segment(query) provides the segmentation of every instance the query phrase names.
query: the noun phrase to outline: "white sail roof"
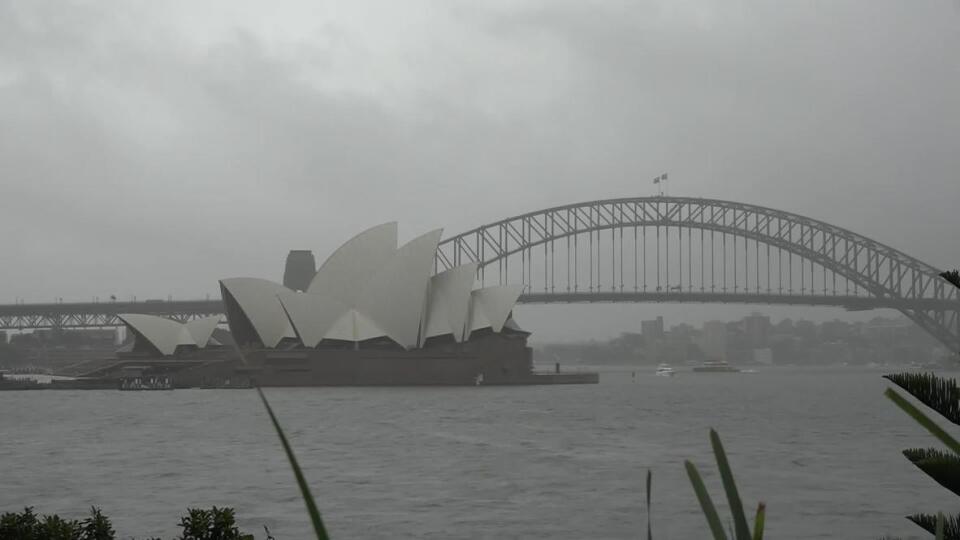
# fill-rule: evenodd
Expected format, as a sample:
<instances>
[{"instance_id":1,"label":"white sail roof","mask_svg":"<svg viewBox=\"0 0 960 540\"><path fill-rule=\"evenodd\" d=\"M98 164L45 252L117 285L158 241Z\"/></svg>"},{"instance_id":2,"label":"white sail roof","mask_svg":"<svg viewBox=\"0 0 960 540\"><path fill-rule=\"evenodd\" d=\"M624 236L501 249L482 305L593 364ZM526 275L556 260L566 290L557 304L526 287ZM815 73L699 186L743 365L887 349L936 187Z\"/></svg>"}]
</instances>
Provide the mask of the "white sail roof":
<instances>
[{"instance_id":1,"label":"white sail roof","mask_svg":"<svg viewBox=\"0 0 960 540\"><path fill-rule=\"evenodd\" d=\"M427 306L424 315L424 322L422 326L422 340L432 337L451 334L458 343L462 340L470 308L471 290L474 284L478 263L469 263L443 272L432 277L429 284Z\"/></svg>"},{"instance_id":2,"label":"white sail roof","mask_svg":"<svg viewBox=\"0 0 960 540\"><path fill-rule=\"evenodd\" d=\"M396 223L390 223L373 228L350 240L324 263L307 293L278 292L278 301L294 332L304 346L315 347L324 339L359 341L387 336L407 348L416 346L430 274L441 230L432 231L409 242L399 249L395 248Z\"/></svg>"},{"instance_id":3,"label":"white sail roof","mask_svg":"<svg viewBox=\"0 0 960 540\"><path fill-rule=\"evenodd\" d=\"M322 339L329 337L328 334L334 326L351 307L332 295L309 293L292 293L280 295L279 299L294 330L303 345L309 347L316 347Z\"/></svg>"},{"instance_id":4,"label":"white sail roof","mask_svg":"<svg viewBox=\"0 0 960 540\"><path fill-rule=\"evenodd\" d=\"M251 324L263 345L269 348L275 347L284 337L297 337L279 300L278 296L294 292L282 285L265 279L244 277L220 280L223 289L230 294Z\"/></svg>"},{"instance_id":5,"label":"white sail roof","mask_svg":"<svg viewBox=\"0 0 960 540\"><path fill-rule=\"evenodd\" d=\"M388 222L364 231L350 239L330 255L315 274L307 290L310 293L321 293L338 298L342 302L348 305L355 304L368 280L388 261L393 257L397 250L398 236L396 222Z\"/></svg>"},{"instance_id":6,"label":"white sail roof","mask_svg":"<svg viewBox=\"0 0 960 540\"><path fill-rule=\"evenodd\" d=\"M467 333L465 337L469 338L469 332L489 327L495 332L500 332L506 320L524 289L525 285L510 285L508 286L494 286L475 290L471 293L470 314Z\"/></svg>"},{"instance_id":7,"label":"white sail roof","mask_svg":"<svg viewBox=\"0 0 960 540\"><path fill-rule=\"evenodd\" d=\"M139 336L144 338L164 356L173 355L179 345L193 345L197 344L185 325L176 321L152 315L140 314L118 314L119 318Z\"/></svg>"},{"instance_id":8,"label":"white sail roof","mask_svg":"<svg viewBox=\"0 0 960 540\"><path fill-rule=\"evenodd\" d=\"M417 347L420 325L426 300L426 292L432 270L436 251L443 229L438 229L415 238L403 246L384 264L378 268L362 290L356 304L357 312L367 318L378 328L382 329L385 334L405 348Z\"/></svg>"},{"instance_id":9,"label":"white sail roof","mask_svg":"<svg viewBox=\"0 0 960 540\"><path fill-rule=\"evenodd\" d=\"M222 318L218 315L206 317L189 321L184 325L195 343L200 348L205 348L211 341L211 336Z\"/></svg>"},{"instance_id":10,"label":"white sail roof","mask_svg":"<svg viewBox=\"0 0 960 540\"><path fill-rule=\"evenodd\" d=\"M350 341L363 341L389 335L379 327L376 323L366 316L355 309L349 309L340 316L331 326L324 335L324 339L332 339Z\"/></svg>"}]
</instances>

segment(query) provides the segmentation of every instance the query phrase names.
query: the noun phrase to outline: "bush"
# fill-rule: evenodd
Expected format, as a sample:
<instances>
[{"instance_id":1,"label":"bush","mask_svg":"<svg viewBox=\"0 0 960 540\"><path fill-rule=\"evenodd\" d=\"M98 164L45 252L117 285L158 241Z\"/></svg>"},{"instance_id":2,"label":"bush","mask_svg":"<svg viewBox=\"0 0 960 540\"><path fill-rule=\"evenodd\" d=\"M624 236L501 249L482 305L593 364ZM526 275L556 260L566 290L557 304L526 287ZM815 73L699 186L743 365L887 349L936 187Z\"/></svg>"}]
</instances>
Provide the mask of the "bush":
<instances>
[{"instance_id":1,"label":"bush","mask_svg":"<svg viewBox=\"0 0 960 540\"><path fill-rule=\"evenodd\" d=\"M20 513L5 513L0 516L0 540L115 540L116 534L109 519L97 507L92 507L89 516L81 521L73 520L66 520L55 514L41 516L35 513L32 507L27 507ZM177 540L253 540L253 535L243 534L235 524L235 511L231 508L223 508L213 507L209 510L188 508L186 516L181 517L179 525L183 531ZM160 540L158 537L149 540Z\"/></svg>"},{"instance_id":2,"label":"bush","mask_svg":"<svg viewBox=\"0 0 960 540\"><path fill-rule=\"evenodd\" d=\"M104 516L98 508L92 507L89 517L80 522L73 520L66 520L55 514L51 515L40 516L34 513L32 507L27 507L20 513L6 513L0 516L0 539L7 540L115 540L115 533L108 518Z\"/></svg>"},{"instance_id":3,"label":"bush","mask_svg":"<svg viewBox=\"0 0 960 540\"><path fill-rule=\"evenodd\" d=\"M218 508L214 506L209 510L192 508L187 510L188 515L181 518L180 523L182 533L178 540L253 540L253 535L241 533L235 522L235 514L233 508Z\"/></svg>"}]
</instances>

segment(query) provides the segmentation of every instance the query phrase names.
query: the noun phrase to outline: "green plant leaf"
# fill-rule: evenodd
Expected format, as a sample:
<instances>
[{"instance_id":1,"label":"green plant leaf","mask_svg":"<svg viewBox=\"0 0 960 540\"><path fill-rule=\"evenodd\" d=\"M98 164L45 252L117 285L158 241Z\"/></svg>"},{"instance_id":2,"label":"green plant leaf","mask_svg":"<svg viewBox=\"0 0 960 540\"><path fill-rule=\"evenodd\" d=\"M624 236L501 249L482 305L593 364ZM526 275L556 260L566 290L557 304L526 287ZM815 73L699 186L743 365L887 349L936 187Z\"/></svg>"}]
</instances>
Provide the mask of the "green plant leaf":
<instances>
[{"instance_id":1,"label":"green plant leaf","mask_svg":"<svg viewBox=\"0 0 960 540\"><path fill-rule=\"evenodd\" d=\"M266 409L274 427L279 437L292 468L303 499L306 506L318 540L327 540L329 539L319 512L304 476L291 447L280 425L261 388L257 385L256 389Z\"/></svg>"},{"instance_id":2,"label":"green plant leaf","mask_svg":"<svg viewBox=\"0 0 960 540\"><path fill-rule=\"evenodd\" d=\"M731 469L721 442L719 436L715 430L711 429L710 434L711 443L715 456L732 515L737 540L751 540L751 536L742 503L737 490Z\"/></svg>"},{"instance_id":3,"label":"green plant leaf","mask_svg":"<svg viewBox=\"0 0 960 540\"><path fill-rule=\"evenodd\" d=\"M928 407L936 411L954 424L960 425L960 390L955 379L949 379L930 373L897 373L884 375L884 378L899 386Z\"/></svg>"},{"instance_id":4,"label":"green plant leaf","mask_svg":"<svg viewBox=\"0 0 960 540\"><path fill-rule=\"evenodd\" d=\"M753 536L753 540L762 540L763 536L765 520L765 511L766 507L764 502L760 502L757 509L754 526Z\"/></svg>"},{"instance_id":5,"label":"green plant leaf","mask_svg":"<svg viewBox=\"0 0 960 540\"><path fill-rule=\"evenodd\" d=\"M906 458L929 476L956 495L960 495L960 456L936 449L908 449L903 451Z\"/></svg>"},{"instance_id":6,"label":"green plant leaf","mask_svg":"<svg viewBox=\"0 0 960 540\"><path fill-rule=\"evenodd\" d=\"M943 516L943 531L944 529L943 539L951 540L960 538L960 515L951 515L947 516ZM928 514L915 514L906 517L913 522L931 534L935 536L937 527L937 522L940 517Z\"/></svg>"},{"instance_id":7,"label":"green plant leaf","mask_svg":"<svg viewBox=\"0 0 960 540\"><path fill-rule=\"evenodd\" d=\"M694 464L689 461L685 461L685 466L691 483L699 501L700 505L710 527L714 540L727 540L720 518L698 471Z\"/></svg>"},{"instance_id":8,"label":"green plant leaf","mask_svg":"<svg viewBox=\"0 0 960 540\"><path fill-rule=\"evenodd\" d=\"M951 436L932 420L921 411L891 388L888 388L884 394L886 396L932 434L942 442L955 453L960 455L960 444Z\"/></svg>"},{"instance_id":9,"label":"green plant leaf","mask_svg":"<svg viewBox=\"0 0 960 540\"><path fill-rule=\"evenodd\" d=\"M935 540L944 540L944 516L942 512L939 512L937 518L935 529Z\"/></svg>"}]
</instances>

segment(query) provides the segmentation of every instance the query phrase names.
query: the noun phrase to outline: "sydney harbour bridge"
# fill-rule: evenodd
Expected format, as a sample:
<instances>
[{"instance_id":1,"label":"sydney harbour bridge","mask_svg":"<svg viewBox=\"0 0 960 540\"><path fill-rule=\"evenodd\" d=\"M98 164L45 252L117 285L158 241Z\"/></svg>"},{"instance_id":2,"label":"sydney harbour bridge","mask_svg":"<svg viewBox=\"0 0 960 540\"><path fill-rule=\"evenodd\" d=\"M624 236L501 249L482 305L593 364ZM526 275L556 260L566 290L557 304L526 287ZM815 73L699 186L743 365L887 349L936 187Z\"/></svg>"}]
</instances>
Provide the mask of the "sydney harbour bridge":
<instances>
[{"instance_id":1,"label":"sydney harbour bridge","mask_svg":"<svg viewBox=\"0 0 960 540\"><path fill-rule=\"evenodd\" d=\"M854 310L895 308L953 351L960 351L960 300L957 289L940 277L940 270L895 249L857 233L815 219L765 207L722 200L658 196L591 201L546 209L494 222L441 241L434 265L438 272L470 261L479 262L478 280L484 284L522 283L529 286L519 300L526 303L674 302L831 306ZM188 300L180 301L24 304L0 305L0 329L77 328L121 326L116 314L133 312L161 315L182 321L223 312L220 300Z\"/></svg>"}]
</instances>

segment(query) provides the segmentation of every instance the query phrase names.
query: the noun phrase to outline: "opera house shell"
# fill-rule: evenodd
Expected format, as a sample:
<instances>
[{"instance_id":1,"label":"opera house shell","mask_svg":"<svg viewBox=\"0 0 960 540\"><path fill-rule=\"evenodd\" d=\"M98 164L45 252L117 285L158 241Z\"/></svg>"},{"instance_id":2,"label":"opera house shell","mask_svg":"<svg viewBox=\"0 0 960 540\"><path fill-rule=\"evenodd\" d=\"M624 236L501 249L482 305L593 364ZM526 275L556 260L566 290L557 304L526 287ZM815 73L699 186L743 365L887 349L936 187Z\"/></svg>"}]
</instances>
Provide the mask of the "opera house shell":
<instances>
[{"instance_id":1,"label":"opera house shell","mask_svg":"<svg viewBox=\"0 0 960 540\"><path fill-rule=\"evenodd\" d=\"M118 317L135 337L133 349L158 354L162 356L172 356L182 347L203 349L210 345L218 346L222 344L212 337L222 317L217 315L197 319L184 323L161 317L151 315L127 313L118 315Z\"/></svg>"},{"instance_id":2,"label":"opera house shell","mask_svg":"<svg viewBox=\"0 0 960 540\"><path fill-rule=\"evenodd\" d=\"M511 314L524 286L475 287L478 265L472 262L435 274L434 267L441 230L430 231L398 247L397 223L385 223L358 234L334 251L312 275L312 255L299 251L285 274L285 283L303 288L298 290L265 279L246 277L222 279L220 287L229 333L220 328L220 315L183 323L146 314L124 314L119 316L135 338L124 354L132 364L168 371L178 364L177 385L184 386L228 387L239 384L250 386L550 384L597 383L597 374L533 374L532 350L526 345L529 334L518 327Z\"/></svg>"},{"instance_id":3,"label":"opera house shell","mask_svg":"<svg viewBox=\"0 0 960 540\"><path fill-rule=\"evenodd\" d=\"M471 263L431 276L441 230L431 231L397 248L397 224L389 223L362 232L340 247L320 267L305 291L294 291L278 283L258 278L232 278L219 281L229 325L237 344L262 348L278 348L292 341L301 347L316 348L324 345L341 346L344 342L359 344L373 340L392 343L406 350L421 348L432 338L447 336L457 343L467 340L474 331L489 328L496 332L501 331L522 291L522 286L492 287L473 290L477 265Z\"/></svg>"},{"instance_id":4,"label":"opera house shell","mask_svg":"<svg viewBox=\"0 0 960 540\"><path fill-rule=\"evenodd\" d=\"M477 266L474 262L433 275L435 255L442 230L430 231L398 247L397 223L385 223L358 234L333 252L320 266L304 291L297 291L266 279L242 277L219 281L229 328L245 363L241 369L262 384L302 384L305 379L318 384L463 384L531 373L532 366L530 350L526 345L527 333L519 329L510 316L524 286L474 288Z\"/></svg>"}]
</instances>

